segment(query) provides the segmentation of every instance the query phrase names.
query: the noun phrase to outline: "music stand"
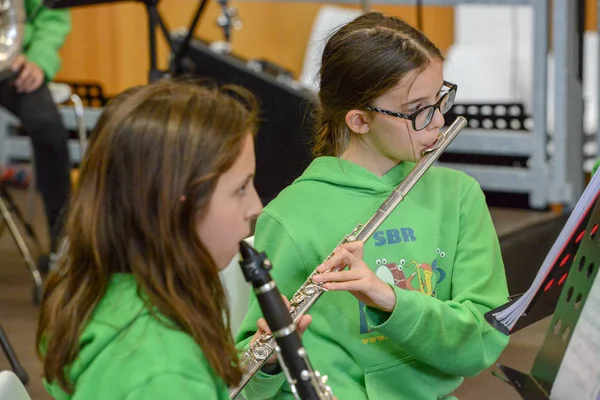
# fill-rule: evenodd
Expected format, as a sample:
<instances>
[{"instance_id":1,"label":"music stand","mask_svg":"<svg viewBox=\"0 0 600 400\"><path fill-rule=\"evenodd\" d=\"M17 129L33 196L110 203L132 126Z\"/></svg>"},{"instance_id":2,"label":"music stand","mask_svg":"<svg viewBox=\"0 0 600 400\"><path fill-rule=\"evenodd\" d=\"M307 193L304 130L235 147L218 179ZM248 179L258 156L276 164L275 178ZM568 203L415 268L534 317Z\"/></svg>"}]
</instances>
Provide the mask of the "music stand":
<instances>
[{"instance_id":1,"label":"music stand","mask_svg":"<svg viewBox=\"0 0 600 400\"><path fill-rule=\"evenodd\" d=\"M33 291L33 295L35 304L39 304L41 300L42 290L42 280L40 272L34 262L21 234L18 229L12 215L13 212L24 226L30 236L40 249L40 244L31 226L25 220L9 193L4 182L0 181L0 236L6 224L11 234L21 253L24 260L32 275L35 285ZM19 361L1 325L0 326L0 345L13 370L25 386L28 381L28 376L24 368Z\"/></svg>"},{"instance_id":2,"label":"music stand","mask_svg":"<svg viewBox=\"0 0 600 400\"><path fill-rule=\"evenodd\" d=\"M600 225L600 201L597 200L585 231L585 235L578 250L560 296L551 322L543 344L537 356L530 375L503 365L498 365L510 384L519 392L523 399L532 400L544 400L548 399L560 366L580 315L593 283L597 276L600 263L600 252L597 248L600 244L600 233L597 229Z\"/></svg>"},{"instance_id":3,"label":"music stand","mask_svg":"<svg viewBox=\"0 0 600 400\"><path fill-rule=\"evenodd\" d=\"M148 18L148 29L150 61L149 82L154 82L171 75L171 71L160 71L157 66L156 31L157 24L160 27L164 37L168 44L171 52L173 52L173 46L170 38L169 31L157 7L159 0L136 0L143 2L146 7Z\"/></svg>"},{"instance_id":4,"label":"music stand","mask_svg":"<svg viewBox=\"0 0 600 400\"><path fill-rule=\"evenodd\" d=\"M34 282L33 298L36 305L40 304L43 285L42 276L37 266L34 262L30 252L18 228L13 215L15 216L25 229L29 237L34 243L39 252L42 247L36 234L31 225L24 218L20 210L15 203L6 187L6 183L0 180L0 237L6 224L8 227L11 235L20 252L25 263L29 270Z\"/></svg>"},{"instance_id":5,"label":"music stand","mask_svg":"<svg viewBox=\"0 0 600 400\"><path fill-rule=\"evenodd\" d=\"M11 365L13 371L18 377L25 386L28 382L28 375L26 371L18 359L1 325L0 326L0 345L5 353L6 357Z\"/></svg>"},{"instance_id":6,"label":"music stand","mask_svg":"<svg viewBox=\"0 0 600 400\"><path fill-rule=\"evenodd\" d=\"M148 16L148 27L149 47L150 69L148 79L151 82L180 73L182 70L182 61L199 20L204 11L207 4L207 0L201 0L197 10L191 22L185 39L178 49L176 50L170 37L169 30L166 25L157 6L160 0L44 0L44 4L50 8L70 8L78 6L94 5L108 3L126 1L135 1L144 3ZM168 71L160 71L157 66L157 46L156 27L160 27L162 33L169 46L172 56Z\"/></svg>"}]
</instances>

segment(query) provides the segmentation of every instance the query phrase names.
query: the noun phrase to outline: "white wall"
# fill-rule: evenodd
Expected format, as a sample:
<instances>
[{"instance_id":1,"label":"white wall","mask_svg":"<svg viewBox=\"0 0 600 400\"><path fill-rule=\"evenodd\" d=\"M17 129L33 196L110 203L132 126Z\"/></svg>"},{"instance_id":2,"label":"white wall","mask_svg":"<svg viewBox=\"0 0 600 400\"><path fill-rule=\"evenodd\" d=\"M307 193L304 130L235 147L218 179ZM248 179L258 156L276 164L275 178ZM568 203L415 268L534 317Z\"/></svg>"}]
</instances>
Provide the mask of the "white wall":
<instances>
[{"instance_id":1,"label":"white wall","mask_svg":"<svg viewBox=\"0 0 600 400\"><path fill-rule=\"evenodd\" d=\"M531 113L533 80L533 15L531 6L463 5L455 6L455 44L448 50L445 74L447 79L460 85L457 95L458 102L486 102L514 101L524 103L527 110ZM584 59L583 80L584 102L584 131L591 135L596 133L598 117L597 113L598 93L597 87L598 77L598 36L596 31L584 33ZM551 53L548 62L548 115L549 129L552 130L554 109L553 59Z\"/></svg>"},{"instance_id":2,"label":"white wall","mask_svg":"<svg viewBox=\"0 0 600 400\"><path fill-rule=\"evenodd\" d=\"M455 6L455 42L447 53L446 78L459 85L458 101L465 102L473 101L514 102L524 102L529 109L531 94L533 36L533 16L531 6L462 5Z\"/></svg>"}]
</instances>

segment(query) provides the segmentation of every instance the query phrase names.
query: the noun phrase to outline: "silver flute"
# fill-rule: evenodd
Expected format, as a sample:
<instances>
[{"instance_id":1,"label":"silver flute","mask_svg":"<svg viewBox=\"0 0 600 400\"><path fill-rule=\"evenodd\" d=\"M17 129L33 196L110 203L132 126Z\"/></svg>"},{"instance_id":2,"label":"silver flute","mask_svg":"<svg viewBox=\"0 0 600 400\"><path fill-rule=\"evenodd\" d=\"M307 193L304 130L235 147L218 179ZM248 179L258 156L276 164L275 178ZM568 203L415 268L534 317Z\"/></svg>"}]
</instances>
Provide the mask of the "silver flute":
<instances>
[{"instance_id":1,"label":"silver flute","mask_svg":"<svg viewBox=\"0 0 600 400\"><path fill-rule=\"evenodd\" d=\"M444 151L467 124L467 119L459 116L446 131L440 135L434 145L423 151L421 159L383 203L367 223L357 225L350 234L346 235L336 248L343 244L355 241L366 242L395 208L402 202L408 193L429 168L434 164ZM230 390L230 399L234 399L270 357L277 347L276 341L271 334L264 334L256 340L242 356L240 360L240 365L243 371L242 380L238 386ZM296 325L298 321L318 299L325 290L322 285L313 281L313 277L319 273L316 269L308 277L304 283L295 293L290 301L290 313L293 321ZM332 252L325 261L332 257Z\"/></svg>"}]
</instances>

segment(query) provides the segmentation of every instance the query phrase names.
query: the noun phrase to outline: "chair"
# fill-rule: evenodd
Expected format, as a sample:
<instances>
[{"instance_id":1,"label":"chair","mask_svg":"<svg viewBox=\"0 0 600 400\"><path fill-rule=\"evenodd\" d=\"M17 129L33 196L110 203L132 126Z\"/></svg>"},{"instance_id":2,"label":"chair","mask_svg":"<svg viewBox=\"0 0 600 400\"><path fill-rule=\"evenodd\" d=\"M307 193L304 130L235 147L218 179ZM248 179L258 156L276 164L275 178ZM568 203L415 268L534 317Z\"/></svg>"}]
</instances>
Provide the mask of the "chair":
<instances>
[{"instance_id":1,"label":"chair","mask_svg":"<svg viewBox=\"0 0 600 400\"><path fill-rule=\"evenodd\" d=\"M25 388L21 381L14 372L6 370L4 371L0 371L0 400L32 400Z\"/></svg>"},{"instance_id":2,"label":"chair","mask_svg":"<svg viewBox=\"0 0 600 400\"><path fill-rule=\"evenodd\" d=\"M34 261L31 253L17 225L17 220L24 228L27 235L34 244L38 254L43 253L41 244L34 230L24 217L12 198L4 183L0 182L0 237L3 232L4 225L8 226L10 233L18 248L26 265L30 272L34 281L33 300L36 305L40 304L43 284L41 273L37 265ZM48 85L55 103L62 104L70 98L74 105L74 109L76 117L81 154L84 154L87 147L87 134L83 114L83 105L81 99L76 94L72 94L69 84L50 83ZM33 191L36 185L33 184L29 186Z\"/></svg>"}]
</instances>

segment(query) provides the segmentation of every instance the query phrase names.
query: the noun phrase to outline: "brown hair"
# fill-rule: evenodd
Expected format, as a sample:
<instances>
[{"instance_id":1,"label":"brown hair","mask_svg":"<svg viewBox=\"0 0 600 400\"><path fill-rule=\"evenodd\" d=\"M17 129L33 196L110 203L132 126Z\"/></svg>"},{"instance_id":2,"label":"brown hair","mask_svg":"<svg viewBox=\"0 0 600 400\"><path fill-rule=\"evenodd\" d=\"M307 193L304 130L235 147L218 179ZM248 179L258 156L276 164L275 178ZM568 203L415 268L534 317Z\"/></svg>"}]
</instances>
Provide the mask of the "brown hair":
<instances>
[{"instance_id":1,"label":"brown hair","mask_svg":"<svg viewBox=\"0 0 600 400\"><path fill-rule=\"evenodd\" d=\"M440 51L424 34L401 19L384 15L376 12L369 12L358 17L335 32L326 43L322 57L320 76L319 107L316 113L317 126L315 132L313 154L317 156L329 155L338 156L343 152L348 144L351 134L345 122L345 115L352 109L364 110L376 99L396 86L405 75L414 70L424 70L433 57L443 61L443 56Z\"/></svg>"},{"instance_id":2,"label":"brown hair","mask_svg":"<svg viewBox=\"0 0 600 400\"><path fill-rule=\"evenodd\" d=\"M107 122L113 114L119 107L124 101L145 87L146 86L133 86L126 89L113 98L109 100L99 117L94 127L90 133L89 138L89 146L91 146L95 140L98 131L101 131Z\"/></svg>"},{"instance_id":3,"label":"brown hair","mask_svg":"<svg viewBox=\"0 0 600 400\"><path fill-rule=\"evenodd\" d=\"M45 287L36 339L39 354L43 359L45 377L50 383L56 380L65 391L71 392L72 385L66 372L78 355L80 337L95 308L105 293L112 273L130 273L135 277L140 295L149 311L155 310L170 321L167 326L186 332L198 343L215 372L229 385L236 385L242 376L229 326L229 314L224 290L219 277L219 269L196 233L196 218L205 211L218 179L236 160L247 134L256 132L257 110L255 98L240 87L230 86L208 88L188 83L164 81L135 90L112 111L112 115L97 127L95 139L82 166L80 180L71 201L65 235L70 239L56 271L50 275ZM164 324L166 319L152 313Z\"/></svg>"}]
</instances>

